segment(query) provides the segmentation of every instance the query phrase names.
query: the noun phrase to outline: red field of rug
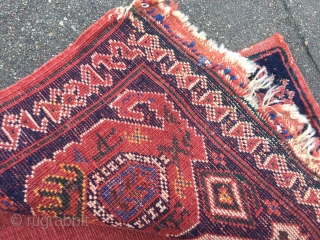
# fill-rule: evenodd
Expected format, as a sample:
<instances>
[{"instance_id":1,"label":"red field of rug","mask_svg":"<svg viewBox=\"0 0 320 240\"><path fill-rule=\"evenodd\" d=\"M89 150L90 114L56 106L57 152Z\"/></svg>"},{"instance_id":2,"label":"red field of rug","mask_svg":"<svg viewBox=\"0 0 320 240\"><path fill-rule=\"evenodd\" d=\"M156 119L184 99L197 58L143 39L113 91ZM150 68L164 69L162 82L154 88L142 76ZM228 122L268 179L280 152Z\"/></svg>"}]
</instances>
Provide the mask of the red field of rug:
<instances>
[{"instance_id":1,"label":"red field of rug","mask_svg":"<svg viewBox=\"0 0 320 240\"><path fill-rule=\"evenodd\" d=\"M239 53L231 52L209 40L187 21L187 17L177 10L177 5L166 6L161 0L134 1L130 7L111 10L82 34L73 45L30 75L6 89L0 91L0 209L7 212L1 214L1 234L9 239L68 239L72 236L82 239L160 239L173 238L190 239L320 239L320 186L319 177L320 155L320 110L283 39L279 34ZM67 222L82 226L68 226Z\"/></svg>"}]
</instances>

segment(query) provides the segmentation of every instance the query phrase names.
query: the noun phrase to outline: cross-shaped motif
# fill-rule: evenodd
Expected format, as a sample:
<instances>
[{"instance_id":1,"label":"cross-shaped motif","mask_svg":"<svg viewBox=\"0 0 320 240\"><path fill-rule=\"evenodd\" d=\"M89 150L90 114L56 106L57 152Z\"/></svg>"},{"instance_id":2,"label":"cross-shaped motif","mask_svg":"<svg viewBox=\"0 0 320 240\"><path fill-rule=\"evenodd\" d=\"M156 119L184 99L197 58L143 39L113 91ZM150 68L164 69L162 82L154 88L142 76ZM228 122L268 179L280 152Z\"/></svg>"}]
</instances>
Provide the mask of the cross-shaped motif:
<instances>
[{"instance_id":1,"label":"cross-shaped motif","mask_svg":"<svg viewBox=\"0 0 320 240\"><path fill-rule=\"evenodd\" d=\"M181 198L185 199L186 197L185 193L184 195L184 191L187 187L191 187L192 185L190 181L186 180L185 179L182 172L181 171L178 167L176 167L177 173L177 178L176 178L174 183L175 189L176 194Z\"/></svg>"},{"instance_id":2,"label":"cross-shaped motif","mask_svg":"<svg viewBox=\"0 0 320 240\"><path fill-rule=\"evenodd\" d=\"M130 136L127 132L124 132L125 138L131 143L135 143L140 144L145 141L146 142L151 142L151 140L148 136L144 135L141 134L141 132L140 128L136 128L134 133Z\"/></svg>"},{"instance_id":3,"label":"cross-shaped motif","mask_svg":"<svg viewBox=\"0 0 320 240\"><path fill-rule=\"evenodd\" d=\"M161 145L157 147L157 150L160 151L164 152L171 153L172 159L175 165L179 167L179 161L178 154L180 153L186 156L191 156L191 154L189 151L189 150L184 149L179 146L179 141L176 136L173 136L172 139L172 146L165 146ZM189 147L192 148L190 136L190 132L186 132L186 136L183 136L182 138L182 142L185 147Z\"/></svg>"}]
</instances>

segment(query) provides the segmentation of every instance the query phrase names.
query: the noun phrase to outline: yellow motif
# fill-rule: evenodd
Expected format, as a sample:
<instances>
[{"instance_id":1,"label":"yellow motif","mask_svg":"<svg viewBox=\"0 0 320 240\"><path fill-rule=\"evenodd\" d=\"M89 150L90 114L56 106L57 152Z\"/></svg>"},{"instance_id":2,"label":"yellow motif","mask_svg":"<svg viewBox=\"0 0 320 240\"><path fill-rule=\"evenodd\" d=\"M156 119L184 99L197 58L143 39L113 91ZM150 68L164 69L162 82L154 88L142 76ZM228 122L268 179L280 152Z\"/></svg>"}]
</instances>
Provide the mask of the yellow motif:
<instances>
[{"instance_id":1,"label":"yellow motif","mask_svg":"<svg viewBox=\"0 0 320 240\"><path fill-rule=\"evenodd\" d=\"M184 179L184 177L181 171L178 167L176 167L178 178L176 178L174 182L175 190L176 194L181 198L185 199L186 197L185 193L184 195L184 191L187 187L191 187L192 185L190 181Z\"/></svg>"},{"instance_id":2,"label":"yellow motif","mask_svg":"<svg viewBox=\"0 0 320 240\"><path fill-rule=\"evenodd\" d=\"M124 135L127 140L131 143L141 144L143 142L151 142L151 139L147 136L141 134L141 132L140 128L136 128L134 133L130 135L126 132L124 132Z\"/></svg>"}]
</instances>

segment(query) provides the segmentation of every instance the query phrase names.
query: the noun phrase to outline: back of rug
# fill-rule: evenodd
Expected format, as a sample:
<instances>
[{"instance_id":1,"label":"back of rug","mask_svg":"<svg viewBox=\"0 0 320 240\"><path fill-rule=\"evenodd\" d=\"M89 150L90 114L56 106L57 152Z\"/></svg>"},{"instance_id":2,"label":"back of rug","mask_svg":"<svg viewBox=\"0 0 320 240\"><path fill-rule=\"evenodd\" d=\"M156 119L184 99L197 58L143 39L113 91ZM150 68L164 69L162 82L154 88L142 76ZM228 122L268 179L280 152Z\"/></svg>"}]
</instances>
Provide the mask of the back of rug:
<instances>
[{"instance_id":1,"label":"back of rug","mask_svg":"<svg viewBox=\"0 0 320 240\"><path fill-rule=\"evenodd\" d=\"M256 62L218 46L188 22L187 17L177 10L177 5L166 6L161 0L136 1L129 8L118 8L109 12L82 34L74 44L26 78L0 92L0 184L1 209L41 217L53 217L52 222L63 219L140 230L149 233L175 238L230 239L320 239L319 134L319 108L306 86L302 90L298 87L305 82L300 74L293 75L286 60L281 63L287 74L272 71L272 61L279 61L289 54L286 48L280 57L264 64L265 54L253 49L241 52ZM282 39L277 35L272 40Z\"/></svg>"}]
</instances>

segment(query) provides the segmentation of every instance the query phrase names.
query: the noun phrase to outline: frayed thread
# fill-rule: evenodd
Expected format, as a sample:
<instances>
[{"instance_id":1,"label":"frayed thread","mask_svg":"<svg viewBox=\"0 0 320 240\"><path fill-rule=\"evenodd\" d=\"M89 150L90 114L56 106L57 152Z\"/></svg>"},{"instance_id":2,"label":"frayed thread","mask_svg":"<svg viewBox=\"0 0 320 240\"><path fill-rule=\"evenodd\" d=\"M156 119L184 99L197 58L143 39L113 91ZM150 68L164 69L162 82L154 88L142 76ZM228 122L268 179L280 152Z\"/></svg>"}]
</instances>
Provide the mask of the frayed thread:
<instances>
[{"instance_id":1,"label":"frayed thread","mask_svg":"<svg viewBox=\"0 0 320 240\"><path fill-rule=\"evenodd\" d=\"M294 103L290 104L284 104L283 100L274 98L275 95L281 90L282 86L275 86L271 87L268 79L264 86L261 82L262 88L258 87L252 88L252 92L250 94L250 103L257 107L257 102L258 102L256 94L257 91L270 87L267 92L266 92L260 105L259 110L266 114L272 112L273 120L284 118L280 120L287 129L287 131L291 132L292 134L288 141L292 148L295 153L306 163L309 168L318 174L320 173L320 157L317 153L318 144L317 143L318 139L316 136L316 132L308 119L305 115L301 114L298 108ZM257 83L260 81L256 81L256 85Z\"/></svg>"},{"instance_id":2,"label":"frayed thread","mask_svg":"<svg viewBox=\"0 0 320 240\"><path fill-rule=\"evenodd\" d=\"M282 90L277 86L272 86L274 83L274 75L269 76L265 67L260 68L252 61L242 56L241 54L227 50L222 43L220 47L213 39L206 40L208 39L204 31L200 32L198 28L190 23L187 16L178 10L177 4L171 1L171 7L164 4L165 0L137 0L136 3L146 3L150 5L157 5L158 8L162 10L164 17L171 15L177 18L192 35L207 48L209 52L207 57L199 56L199 64L207 63L214 64L210 67L218 67L219 72L225 72L231 69L220 63L214 63L207 58L214 60L214 56L210 56L210 51L214 51L223 55L223 59L230 64L235 64L241 67L241 69L245 71L247 77L255 75L254 78L245 85L242 82L239 86L233 85L237 91L239 87L243 88L241 94L247 102L256 109L266 115L271 110L274 112L274 117L282 117L285 113L289 116L291 123L294 122L303 129L293 136L289 134L287 138L295 152L309 167L311 169L318 173L320 170L320 156L316 152L317 145L316 143L318 139L315 136L315 132L306 116L302 115L294 104L287 104L282 100L273 97ZM260 90L267 90L263 97L262 101L257 97ZM232 83L236 79L234 75L224 77ZM283 134L287 134L287 129L281 132ZM195 45L190 43L188 47ZM286 127L286 123L284 122L284 127ZM221 69L223 65L225 68Z\"/></svg>"},{"instance_id":3,"label":"frayed thread","mask_svg":"<svg viewBox=\"0 0 320 240\"><path fill-rule=\"evenodd\" d=\"M257 90L265 89L269 88L272 84L274 80L274 76L268 76L267 72L265 67L262 67L257 73L254 78L255 79L251 80L247 87L246 92L247 94L243 96L247 102L248 101L254 108L258 109L260 107L259 104L256 94L259 91ZM269 94L269 96L272 92L272 89Z\"/></svg>"},{"instance_id":4,"label":"frayed thread","mask_svg":"<svg viewBox=\"0 0 320 240\"><path fill-rule=\"evenodd\" d=\"M220 47L215 41L211 39L207 39L207 34L203 31L199 32L199 28L191 24L188 20L188 16L178 10L178 4L175 4L173 0L170 1L170 6L164 4L165 0L138 0L134 3L140 4L147 3L150 7L157 5L157 7L163 11L164 16L168 16L170 14L178 19L189 32L202 43L205 47L209 48L209 55L211 50L212 51L218 52L224 56L225 61L236 64L245 72L247 76L251 75L256 71L257 65L252 61L244 57L240 54L236 52L232 52L226 49L222 43ZM214 56L206 56L213 59L214 59Z\"/></svg>"}]
</instances>

